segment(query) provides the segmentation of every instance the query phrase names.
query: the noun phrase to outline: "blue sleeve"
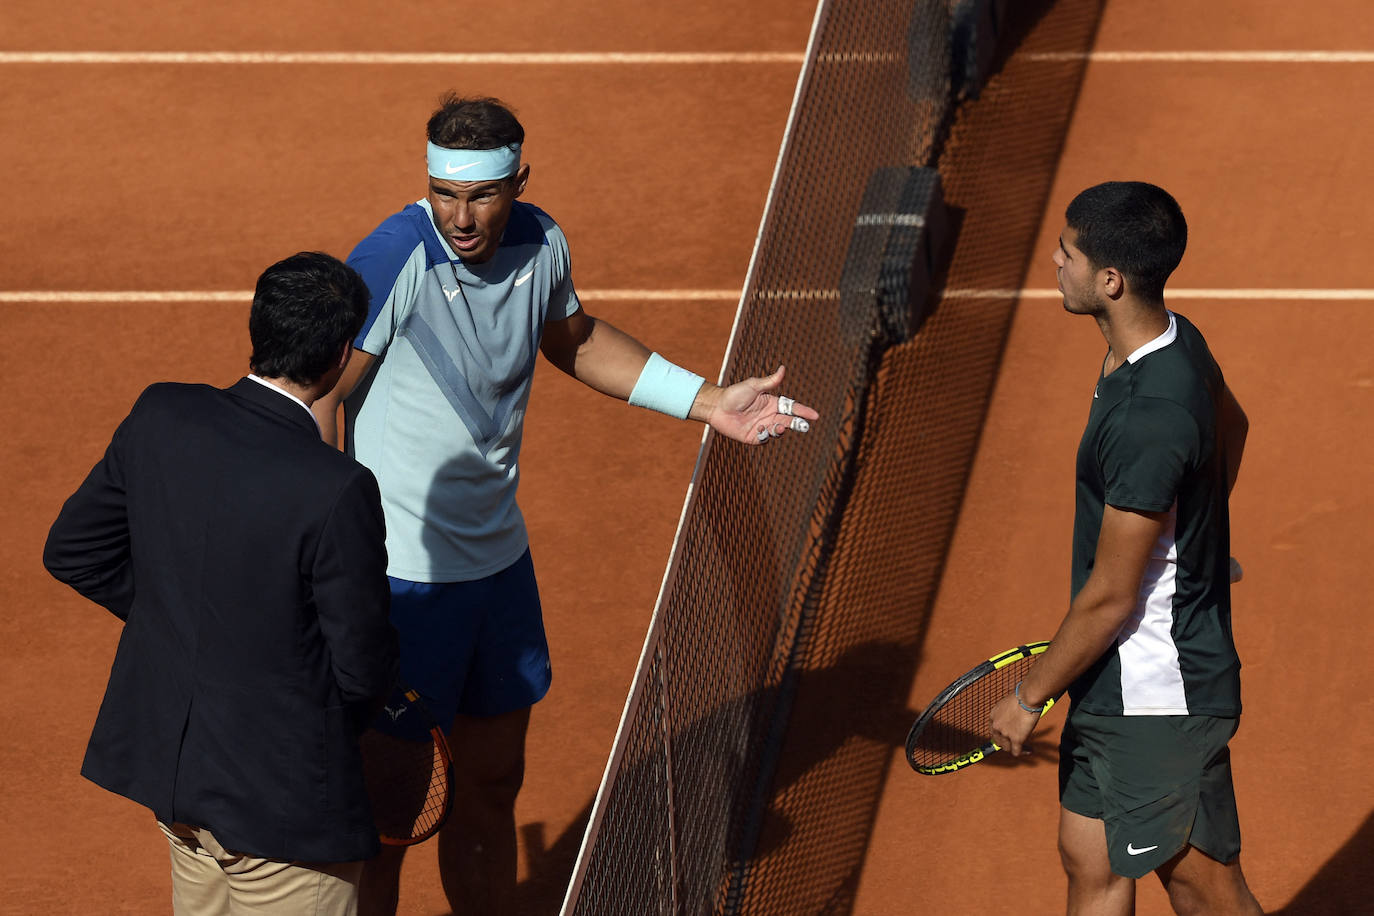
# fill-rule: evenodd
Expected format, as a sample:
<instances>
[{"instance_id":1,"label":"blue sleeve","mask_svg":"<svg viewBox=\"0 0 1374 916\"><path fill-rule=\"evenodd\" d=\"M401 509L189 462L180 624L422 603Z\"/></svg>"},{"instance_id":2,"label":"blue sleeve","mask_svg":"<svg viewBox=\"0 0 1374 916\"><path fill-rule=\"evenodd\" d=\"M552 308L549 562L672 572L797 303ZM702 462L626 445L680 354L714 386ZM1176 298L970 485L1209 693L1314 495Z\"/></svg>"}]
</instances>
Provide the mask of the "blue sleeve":
<instances>
[{"instance_id":1,"label":"blue sleeve","mask_svg":"<svg viewBox=\"0 0 1374 916\"><path fill-rule=\"evenodd\" d=\"M356 246L346 262L361 274L370 292L369 315L354 342L355 348L380 356L385 351L401 322L414 305L428 264L423 240L417 237L404 211L387 220Z\"/></svg>"},{"instance_id":2,"label":"blue sleeve","mask_svg":"<svg viewBox=\"0 0 1374 916\"><path fill-rule=\"evenodd\" d=\"M555 280L552 287L545 316L546 321L561 321L576 313L581 306L572 281L570 252L566 237L559 226L545 212L531 207L543 229Z\"/></svg>"}]
</instances>

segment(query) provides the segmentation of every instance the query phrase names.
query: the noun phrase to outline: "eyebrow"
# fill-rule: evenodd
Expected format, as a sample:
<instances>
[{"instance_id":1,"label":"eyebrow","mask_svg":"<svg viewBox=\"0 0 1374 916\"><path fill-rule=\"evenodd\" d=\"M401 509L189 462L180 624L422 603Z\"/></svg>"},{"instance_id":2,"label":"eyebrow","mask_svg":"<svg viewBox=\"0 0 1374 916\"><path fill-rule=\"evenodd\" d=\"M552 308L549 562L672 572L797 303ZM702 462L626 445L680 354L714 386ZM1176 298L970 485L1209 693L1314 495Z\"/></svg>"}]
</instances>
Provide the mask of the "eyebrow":
<instances>
[{"instance_id":1,"label":"eyebrow","mask_svg":"<svg viewBox=\"0 0 1374 916\"><path fill-rule=\"evenodd\" d=\"M1071 258L1071 256L1064 244L1062 234L1058 238L1059 248L1066 258Z\"/></svg>"},{"instance_id":2,"label":"eyebrow","mask_svg":"<svg viewBox=\"0 0 1374 916\"><path fill-rule=\"evenodd\" d=\"M503 183L509 179L492 179L465 189L465 193L472 194L484 193L493 190L499 190ZM436 183L437 179L431 176L430 181L430 187L437 191L454 195L461 193L460 190Z\"/></svg>"}]
</instances>

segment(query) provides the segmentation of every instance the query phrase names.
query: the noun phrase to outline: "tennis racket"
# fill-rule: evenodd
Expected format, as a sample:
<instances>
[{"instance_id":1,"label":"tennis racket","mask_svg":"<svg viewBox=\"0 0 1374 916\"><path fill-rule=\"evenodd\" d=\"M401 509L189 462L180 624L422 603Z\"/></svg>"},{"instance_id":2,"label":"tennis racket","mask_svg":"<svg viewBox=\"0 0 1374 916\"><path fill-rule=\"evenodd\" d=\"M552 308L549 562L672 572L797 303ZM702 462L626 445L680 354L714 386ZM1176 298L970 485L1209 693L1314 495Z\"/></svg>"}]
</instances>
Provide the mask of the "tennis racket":
<instances>
[{"instance_id":1,"label":"tennis racket","mask_svg":"<svg viewBox=\"0 0 1374 916\"><path fill-rule=\"evenodd\" d=\"M990 737L988 720L993 707L1010 692L1028 671L1035 657L1047 649L1050 643L1041 641L1020 646L984 661L946 687L930 704L911 727L906 742L907 761L914 770L925 775L938 775L957 771L980 761L999 749ZM1043 711L1048 711L1054 701L1048 700Z\"/></svg>"},{"instance_id":2,"label":"tennis racket","mask_svg":"<svg viewBox=\"0 0 1374 916\"><path fill-rule=\"evenodd\" d=\"M365 731L360 740L366 783L375 822L381 843L395 846L408 846L422 842L437 833L448 816L452 803L451 755L443 732L413 689L403 688L384 709L382 716L394 723L408 716L406 733L425 733L419 740L400 737L374 727Z\"/></svg>"}]
</instances>

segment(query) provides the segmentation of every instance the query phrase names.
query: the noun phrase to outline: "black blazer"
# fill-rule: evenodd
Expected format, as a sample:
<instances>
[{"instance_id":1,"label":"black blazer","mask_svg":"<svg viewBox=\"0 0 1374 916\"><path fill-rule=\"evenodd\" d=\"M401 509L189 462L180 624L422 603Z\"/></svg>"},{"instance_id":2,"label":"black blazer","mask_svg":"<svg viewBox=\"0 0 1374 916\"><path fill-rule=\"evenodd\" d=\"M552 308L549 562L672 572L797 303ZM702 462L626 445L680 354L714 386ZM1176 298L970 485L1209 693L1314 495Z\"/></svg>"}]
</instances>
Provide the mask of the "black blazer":
<instances>
[{"instance_id":1,"label":"black blazer","mask_svg":"<svg viewBox=\"0 0 1374 916\"><path fill-rule=\"evenodd\" d=\"M380 849L364 788L356 735L397 677L397 639L390 623L383 519L377 483L368 469L322 441L306 409L247 377L225 391L204 385L160 384L147 388L116 432L103 458L62 509L48 536L43 563L54 576L126 621L81 772L97 784L149 807L160 820L209 828L224 847L255 856L303 861L354 861L372 856Z\"/></svg>"}]
</instances>

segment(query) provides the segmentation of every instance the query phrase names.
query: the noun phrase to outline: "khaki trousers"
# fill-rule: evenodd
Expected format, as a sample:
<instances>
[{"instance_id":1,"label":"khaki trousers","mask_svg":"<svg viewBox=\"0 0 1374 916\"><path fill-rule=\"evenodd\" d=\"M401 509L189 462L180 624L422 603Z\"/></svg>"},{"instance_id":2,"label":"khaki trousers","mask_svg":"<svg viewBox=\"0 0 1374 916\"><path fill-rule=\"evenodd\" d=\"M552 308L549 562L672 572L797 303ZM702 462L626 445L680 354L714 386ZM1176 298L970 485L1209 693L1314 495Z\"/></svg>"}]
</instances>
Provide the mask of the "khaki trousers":
<instances>
[{"instance_id":1,"label":"khaki trousers","mask_svg":"<svg viewBox=\"0 0 1374 916\"><path fill-rule=\"evenodd\" d=\"M226 850L207 829L176 823L171 825L157 824L170 841L173 909L175 916L242 916L268 914L275 916L356 916L357 896L362 862L314 864L257 858Z\"/></svg>"}]
</instances>

